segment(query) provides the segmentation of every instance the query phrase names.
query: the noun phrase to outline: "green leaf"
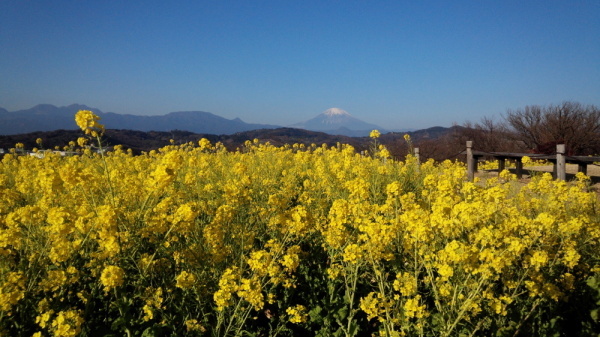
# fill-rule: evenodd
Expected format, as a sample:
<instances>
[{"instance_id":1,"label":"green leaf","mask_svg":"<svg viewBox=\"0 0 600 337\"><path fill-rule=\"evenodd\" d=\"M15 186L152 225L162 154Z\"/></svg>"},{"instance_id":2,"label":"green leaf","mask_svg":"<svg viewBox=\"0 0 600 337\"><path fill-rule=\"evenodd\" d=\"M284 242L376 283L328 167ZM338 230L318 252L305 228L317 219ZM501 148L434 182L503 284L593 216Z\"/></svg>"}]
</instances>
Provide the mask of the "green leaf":
<instances>
[{"instance_id":1,"label":"green leaf","mask_svg":"<svg viewBox=\"0 0 600 337\"><path fill-rule=\"evenodd\" d=\"M157 336L154 327L148 327L148 328L144 330L141 337L153 337Z\"/></svg>"},{"instance_id":2,"label":"green leaf","mask_svg":"<svg viewBox=\"0 0 600 337\"><path fill-rule=\"evenodd\" d=\"M333 336L336 337L344 336L343 335L344 333L342 329L340 328L335 332L334 332Z\"/></svg>"},{"instance_id":3,"label":"green leaf","mask_svg":"<svg viewBox=\"0 0 600 337\"><path fill-rule=\"evenodd\" d=\"M111 329L115 331L119 331L123 330L122 329L120 329L126 325L126 321L124 317L122 316L113 321L113 322L111 325Z\"/></svg>"},{"instance_id":4,"label":"green leaf","mask_svg":"<svg viewBox=\"0 0 600 337\"><path fill-rule=\"evenodd\" d=\"M145 329L142 334L141 337L150 337L165 336L169 335L169 333L168 328L167 330L163 324L163 326L159 325L154 325Z\"/></svg>"},{"instance_id":5,"label":"green leaf","mask_svg":"<svg viewBox=\"0 0 600 337\"><path fill-rule=\"evenodd\" d=\"M346 307L341 307L334 315L334 316L338 321L342 321L346 319L348 316L348 308Z\"/></svg>"},{"instance_id":6,"label":"green leaf","mask_svg":"<svg viewBox=\"0 0 600 337\"><path fill-rule=\"evenodd\" d=\"M311 321L312 322L319 324L323 322L322 311L323 311L322 307L318 305L308 312L310 313L309 314Z\"/></svg>"}]
</instances>

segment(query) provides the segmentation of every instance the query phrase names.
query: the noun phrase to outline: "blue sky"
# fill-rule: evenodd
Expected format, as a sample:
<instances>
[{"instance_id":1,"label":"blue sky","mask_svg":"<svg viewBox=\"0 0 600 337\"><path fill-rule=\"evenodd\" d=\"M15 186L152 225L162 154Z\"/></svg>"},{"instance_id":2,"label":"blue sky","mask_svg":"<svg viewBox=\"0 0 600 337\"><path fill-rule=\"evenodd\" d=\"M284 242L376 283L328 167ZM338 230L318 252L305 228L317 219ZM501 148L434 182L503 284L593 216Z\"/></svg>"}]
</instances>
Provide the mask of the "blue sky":
<instances>
[{"instance_id":1,"label":"blue sky","mask_svg":"<svg viewBox=\"0 0 600 337\"><path fill-rule=\"evenodd\" d=\"M420 128L479 120L532 104L547 105L569 100L600 106L600 1L188 1L123 1L1 0L0 10L0 106L12 111L46 103L61 106L80 103L108 112L155 115L184 110L208 111L226 118L240 117L247 122L287 125L306 120L332 107L344 109L357 118L388 128Z\"/></svg>"}]
</instances>

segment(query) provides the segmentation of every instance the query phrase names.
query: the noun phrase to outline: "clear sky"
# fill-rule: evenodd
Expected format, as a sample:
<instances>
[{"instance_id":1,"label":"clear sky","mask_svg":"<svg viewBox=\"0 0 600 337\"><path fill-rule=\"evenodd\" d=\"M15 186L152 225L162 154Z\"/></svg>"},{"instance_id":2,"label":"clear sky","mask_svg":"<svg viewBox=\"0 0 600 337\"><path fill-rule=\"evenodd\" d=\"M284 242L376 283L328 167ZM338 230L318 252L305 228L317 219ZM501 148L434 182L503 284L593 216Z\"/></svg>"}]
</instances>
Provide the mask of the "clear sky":
<instances>
[{"instance_id":1,"label":"clear sky","mask_svg":"<svg viewBox=\"0 0 600 337\"><path fill-rule=\"evenodd\" d=\"M503 1L474 0L470 1L286 1L219 1L53 0L1 0L0 5L0 106L12 111L47 103L61 106L80 103L108 112L153 115L185 110L207 111L226 118L241 117L245 122L288 125L309 119L331 107L344 109L357 118L388 128L420 128L479 120L532 104L547 105L569 100L600 106L600 1Z\"/></svg>"}]
</instances>

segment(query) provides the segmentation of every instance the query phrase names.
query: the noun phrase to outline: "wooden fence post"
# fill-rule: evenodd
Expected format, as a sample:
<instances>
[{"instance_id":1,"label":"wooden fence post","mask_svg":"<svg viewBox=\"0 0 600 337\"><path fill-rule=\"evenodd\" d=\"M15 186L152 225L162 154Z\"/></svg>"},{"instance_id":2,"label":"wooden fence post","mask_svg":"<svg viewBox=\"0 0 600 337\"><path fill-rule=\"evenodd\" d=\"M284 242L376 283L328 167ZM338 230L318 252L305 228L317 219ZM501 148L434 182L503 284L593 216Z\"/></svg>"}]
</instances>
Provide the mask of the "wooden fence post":
<instances>
[{"instance_id":1,"label":"wooden fence post","mask_svg":"<svg viewBox=\"0 0 600 337\"><path fill-rule=\"evenodd\" d=\"M516 176L518 179L521 179L523 175L523 165L522 158L518 158L517 160L516 158L516 166L515 170Z\"/></svg>"},{"instance_id":2,"label":"wooden fence post","mask_svg":"<svg viewBox=\"0 0 600 337\"><path fill-rule=\"evenodd\" d=\"M582 173L587 175L587 164L585 163L578 163L578 172L582 172Z\"/></svg>"},{"instance_id":3,"label":"wooden fence post","mask_svg":"<svg viewBox=\"0 0 600 337\"><path fill-rule=\"evenodd\" d=\"M499 157L498 160L498 173L500 173L505 170L506 165L505 167L506 159L503 157Z\"/></svg>"},{"instance_id":4,"label":"wooden fence post","mask_svg":"<svg viewBox=\"0 0 600 337\"><path fill-rule=\"evenodd\" d=\"M473 142L471 141L467 141L466 143L467 151L466 149L467 157L467 164L468 178L469 182L474 180L474 175L476 168L476 166L473 155L472 146Z\"/></svg>"},{"instance_id":5,"label":"wooden fence post","mask_svg":"<svg viewBox=\"0 0 600 337\"><path fill-rule=\"evenodd\" d=\"M557 144L556 151L557 152L556 157L556 179L565 181L566 179L566 167L565 148L565 144Z\"/></svg>"},{"instance_id":6,"label":"wooden fence post","mask_svg":"<svg viewBox=\"0 0 600 337\"><path fill-rule=\"evenodd\" d=\"M420 157L419 148L417 147L414 148L414 154L418 165L419 163L420 165Z\"/></svg>"}]
</instances>

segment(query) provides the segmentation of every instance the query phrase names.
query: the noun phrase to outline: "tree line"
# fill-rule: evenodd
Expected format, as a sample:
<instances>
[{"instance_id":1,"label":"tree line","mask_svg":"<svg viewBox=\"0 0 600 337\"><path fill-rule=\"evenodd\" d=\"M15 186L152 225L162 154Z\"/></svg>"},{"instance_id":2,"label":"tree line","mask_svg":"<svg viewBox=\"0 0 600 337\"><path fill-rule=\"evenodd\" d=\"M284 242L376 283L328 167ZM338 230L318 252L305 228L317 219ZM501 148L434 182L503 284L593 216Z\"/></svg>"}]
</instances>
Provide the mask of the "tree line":
<instances>
[{"instance_id":1,"label":"tree line","mask_svg":"<svg viewBox=\"0 0 600 337\"><path fill-rule=\"evenodd\" d=\"M511 152L545 154L555 154L557 144L566 144L567 155L600 155L600 109L592 105L586 105L576 102L566 101L559 104L553 104L544 106L536 105L529 105L519 109L506 111L500 118L484 117L478 122L467 121L462 125L456 125L445 135L436 139L421 139L415 142L414 146L418 146L422 157L440 160L457 158L459 153L465 150L465 144L467 140L473 141L476 150L491 152ZM405 152L409 151L406 147L399 152Z\"/></svg>"}]
</instances>

